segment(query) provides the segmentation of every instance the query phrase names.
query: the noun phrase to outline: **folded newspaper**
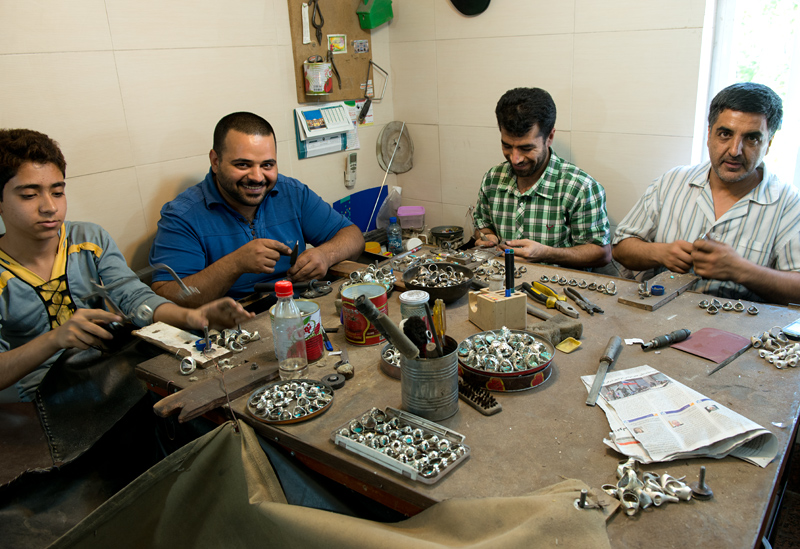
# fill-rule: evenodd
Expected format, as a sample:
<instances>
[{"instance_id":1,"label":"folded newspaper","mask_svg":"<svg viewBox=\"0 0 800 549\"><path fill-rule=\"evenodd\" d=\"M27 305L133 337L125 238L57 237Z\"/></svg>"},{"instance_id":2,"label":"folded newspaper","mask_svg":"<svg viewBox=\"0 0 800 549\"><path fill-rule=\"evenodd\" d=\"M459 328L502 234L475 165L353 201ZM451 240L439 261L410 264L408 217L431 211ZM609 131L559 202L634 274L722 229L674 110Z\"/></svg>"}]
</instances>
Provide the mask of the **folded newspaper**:
<instances>
[{"instance_id":1,"label":"folded newspaper","mask_svg":"<svg viewBox=\"0 0 800 549\"><path fill-rule=\"evenodd\" d=\"M611 432L604 443L621 453L644 463L658 462L695 457L709 457L719 459L731 455L765 468L775 458L778 448L777 437L759 425L645 364L637 368L607 373L597 403L606 413ZM591 389L595 375L581 376L587 390Z\"/></svg>"}]
</instances>

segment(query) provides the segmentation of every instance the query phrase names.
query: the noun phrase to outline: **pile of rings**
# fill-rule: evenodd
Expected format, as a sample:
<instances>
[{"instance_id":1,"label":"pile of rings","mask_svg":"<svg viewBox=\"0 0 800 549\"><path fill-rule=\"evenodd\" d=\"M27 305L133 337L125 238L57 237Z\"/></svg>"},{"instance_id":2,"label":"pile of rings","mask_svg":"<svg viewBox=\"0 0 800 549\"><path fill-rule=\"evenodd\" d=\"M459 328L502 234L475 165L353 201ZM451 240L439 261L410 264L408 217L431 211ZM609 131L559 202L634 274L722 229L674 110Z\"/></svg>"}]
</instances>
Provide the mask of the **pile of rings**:
<instances>
[{"instance_id":1,"label":"pile of rings","mask_svg":"<svg viewBox=\"0 0 800 549\"><path fill-rule=\"evenodd\" d=\"M415 277L409 281L412 284L432 288L439 288L456 286L468 280L464 272L458 271L451 265L447 265L441 268L435 263L424 264L419 267Z\"/></svg>"},{"instance_id":2,"label":"pile of rings","mask_svg":"<svg viewBox=\"0 0 800 549\"><path fill-rule=\"evenodd\" d=\"M513 331L505 327L500 330L483 332L470 337L461 342L458 348L459 359L467 366L474 369L489 372L510 373L527 371L538 367L544 364L552 358L552 353L545 344L537 340L533 335L519 331Z\"/></svg>"},{"instance_id":3,"label":"pile of rings","mask_svg":"<svg viewBox=\"0 0 800 549\"><path fill-rule=\"evenodd\" d=\"M387 264L381 267L371 264L365 269L350 273L349 279L343 282L339 291L351 285L363 283L370 283L374 282L382 284L386 288L387 292L393 289L395 281L395 277L391 266Z\"/></svg>"},{"instance_id":4,"label":"pile of rings","mask_svg":"<svg viewBox=\"0 0 800 549\"><path fill-rule=\"evenodd\" d=\"M771 330L760 335L753 335L751 338L752 347L759 350L759 356L771 364L775 365L779 370L788 367L797 367L800 362L800 343L791 343L779 326L775 326Z\"/></svg>"},{"instance_id":5,"label":"pile of rings","mask_svg":"<svg viewBox=\"0 0 800 549\"><path fill-rule=\"evenodd\" d=\"M606 484L601 487L607 494L619 499L626 515L633 516L640 509L645 509L652 505L657 507L667 502L690 501L694 491L682 481L686 478L676 479L666 473L660 476L651 472L645 472L640 480L636 471L636 461L633 457L628 460L619 462L617 469L618 484Z\"/></svg>"},{"instance_id":6,"label":"pile of rings","mask_svg":"<svg viewBox=\"0 0 800 549\"><path fill-rule=\"evenodd\" d=\"M276 381L258 389L248 398L247 409L250 414L261 421L268 423L282 423L295 422L310 418L323 412L333 403L333 390L325 384L311 380Z\"/></svg>"},{"instance_id":7,"label":"pile of rings","mask_svg":"<svg viewBox=\"0 0 800 549\"><path fill-rule=\"evenodd\" d=\"M447 468L451 468L469 454L469 447L446 437L426 430L421 425L401 420L397 417L392 417L384 411L377 408L372 409L335 432L336 436L351 440L377 451L414 469L425 479L433 479L443 474Z\"/></svg>"}]
</instances>

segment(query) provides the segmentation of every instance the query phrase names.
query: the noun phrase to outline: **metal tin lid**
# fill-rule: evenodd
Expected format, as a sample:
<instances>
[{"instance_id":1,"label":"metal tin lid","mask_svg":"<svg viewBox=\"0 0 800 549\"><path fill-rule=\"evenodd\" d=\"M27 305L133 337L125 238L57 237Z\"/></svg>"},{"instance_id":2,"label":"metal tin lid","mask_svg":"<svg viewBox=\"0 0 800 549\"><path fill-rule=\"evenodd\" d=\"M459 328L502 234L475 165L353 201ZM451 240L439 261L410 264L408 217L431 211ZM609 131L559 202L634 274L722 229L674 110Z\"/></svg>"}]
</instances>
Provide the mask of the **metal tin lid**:
<instances>
[{"instance_id":1,"label":"metal tin lid","mask_svg":"<svg viewBox=\"0 0 800 549\"><path fill-rule=\"evenodd\" d=\"M412 290L401 293L399 297L401 303L409 305L416 305L423 304L429 302L430 296L428 292L420 290Z\"/></svg>"}]
</instances>

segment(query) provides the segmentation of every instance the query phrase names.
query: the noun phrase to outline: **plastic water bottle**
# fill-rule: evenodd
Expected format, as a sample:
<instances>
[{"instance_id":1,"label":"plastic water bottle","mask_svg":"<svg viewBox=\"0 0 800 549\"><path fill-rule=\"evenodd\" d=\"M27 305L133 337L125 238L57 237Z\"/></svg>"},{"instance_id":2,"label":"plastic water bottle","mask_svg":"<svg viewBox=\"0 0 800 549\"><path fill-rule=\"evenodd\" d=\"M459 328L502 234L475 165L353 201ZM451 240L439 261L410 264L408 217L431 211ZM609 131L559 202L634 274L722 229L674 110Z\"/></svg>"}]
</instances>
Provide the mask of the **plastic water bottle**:
<instances>
[{"instance_id":1,"label":"plastic water bottle","mask_svg":"<svg viewBox=\"0 0 800 549\"><path fill-rule=\"evenodd\" d=\"M305 378L308 374L308 364L303 319L302 315L293 299L293 289L291 281L283 280L275 283L275 289L278 300L273 310L272 321L273 340L276 354L279 364L279 375L282 380Z\"/></svg>"},{"instance_id":2,"label":"plastic water bottle","mask_svg":"<svg viewBox=\"0 0 800 549\"><path fill-rule=\"evenodd\" d=\"M402 230L398 223L396 217L390 217L390 224L386 227L387 235L387 250L394 255L399 254L403 252L402 241Z\"/></svg>"}]
</instances>

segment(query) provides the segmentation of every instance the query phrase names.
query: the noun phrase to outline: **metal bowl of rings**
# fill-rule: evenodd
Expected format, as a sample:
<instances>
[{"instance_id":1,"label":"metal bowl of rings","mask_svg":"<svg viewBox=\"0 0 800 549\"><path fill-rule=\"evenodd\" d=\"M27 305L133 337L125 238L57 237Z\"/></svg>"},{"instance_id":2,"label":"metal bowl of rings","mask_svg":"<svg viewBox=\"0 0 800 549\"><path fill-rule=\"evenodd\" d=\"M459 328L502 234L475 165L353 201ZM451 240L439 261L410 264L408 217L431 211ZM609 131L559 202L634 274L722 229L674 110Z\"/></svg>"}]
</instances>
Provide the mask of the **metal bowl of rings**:
<instances>
[{"instance_id":1,"label":"metal bowl of rings","mask_svg":"<svg viewBox=\"0 0 800 549\"><path fill-rule=\"evenodd\" d=\"M443 426L404 411L389 407L384 410L373 408L351 420L332 432L331 439L335 444L416 481L432 485L470 457L470 447L464 444L464 435L448 429Z\"/></svg>"},{"instance_id":2,"label":"metal bowl of rings","mask_svg":"<svg viewBox=\"0 0 800 549\"><path fill-rule=\"evenodd\" d=\"M446 303L454 302L464 296L467 292L474 275L473 271L461 265L443 262L421 264L408 270L403 275L403 281L407 290L421 290L429 293L431 304L437 299L441 299Z\"/></svg>"},{"instance_id":3,"label":"metal bowl of rings","mask_svg":"<svg viewBox=\"0 0 800 549\"><path fill-rule=\"evenodd\" d=\"M301 422L315 417L322 414L330 408L333 402L333 389L323 382L309 379L281 380L270 383L261 387L251 394L247 403L247 411L259 421L271 424L287 424Z\"/></svg>"},{"instance_id":4,"label":"metal bowl of rings","mask_svg":"<svg viewBox=\"0 0 800 549\"><path fill-rule=\"evenodd\" d=\"M528 390L543 384L552 374L552 362L555 351L551 343L533 334L519 330L504 329L482 332L471 336L460 343L458 348L459 374L467 380L490 391L509 392Z\"/></svg>"},{"instance_id":5,"label":"metal bowl of rings","mask_svg":"<svg viewBox=\"0 0 800 549\"><path fill-rule=\"evenodd\" d=\"M401 379L400 354L391 343L387 343L381 350L381 360L380 364L381 370L389 376L395 379Z\"/></svg>"}]
</instances>

